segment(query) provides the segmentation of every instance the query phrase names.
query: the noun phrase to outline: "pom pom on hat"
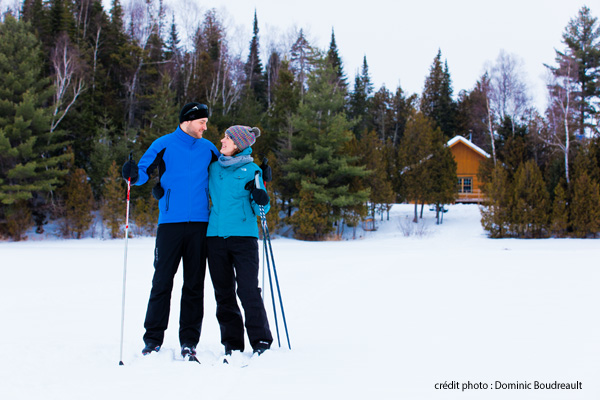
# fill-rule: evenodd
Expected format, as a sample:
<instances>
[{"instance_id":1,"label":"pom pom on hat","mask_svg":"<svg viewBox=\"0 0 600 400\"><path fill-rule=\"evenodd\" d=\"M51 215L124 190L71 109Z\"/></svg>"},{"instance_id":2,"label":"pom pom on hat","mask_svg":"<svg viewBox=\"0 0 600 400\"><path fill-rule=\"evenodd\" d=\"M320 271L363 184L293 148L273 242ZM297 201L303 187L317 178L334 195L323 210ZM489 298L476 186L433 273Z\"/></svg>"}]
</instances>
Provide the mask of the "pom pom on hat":
<instances>
[{"instance_id":1,"label":"pom pom on hat","mask_svg":"<svg viewBox=\"0 0 600 400\"><path fill-rule=\"evenodd\" d=\"M260 136L260 129L256 127L252 127L237 125L236 126L232 126L226 130L225 134L229 136L240 151L241 151L251 146L256 142L256 138Z\"/></svg>"}]
</instances>

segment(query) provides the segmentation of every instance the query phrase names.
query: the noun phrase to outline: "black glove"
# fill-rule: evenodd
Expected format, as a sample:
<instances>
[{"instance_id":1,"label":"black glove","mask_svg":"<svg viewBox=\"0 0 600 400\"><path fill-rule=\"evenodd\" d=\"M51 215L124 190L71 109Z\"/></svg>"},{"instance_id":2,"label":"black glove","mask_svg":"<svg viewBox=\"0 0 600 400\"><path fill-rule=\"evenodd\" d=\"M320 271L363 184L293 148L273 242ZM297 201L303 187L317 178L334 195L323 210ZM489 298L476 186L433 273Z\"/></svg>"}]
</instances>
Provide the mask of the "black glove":
<instances>
[{"instance_id":1,"label":"black glove","mask_svg":"<svg viewBox=\"0 0 600 400\"><path fill-rule=\"evenodd\" d=\"M161 185L159 181L154 187L153 186L152 193L153 197L157 200L160 200L164 195L164 190Z\"/></svg>"},{"instance_id":2,"label":"black glove","mask_svg":"<svg viewBox=\"0 0 600 400\"><path fill-rule=\"evenodd\" d=\"M245 189L250 191L252 197L256 204L263 206L267 205L269 201L269 197L267 193L264 189L258 188L255 180L251 180L245 185ZM258 172L255 173L258 174Z\"/></svg>"},{"instance_id":3,"label":"black glove","mask_svg":"<svg viewBox=\"0 0 600 400\"><path fill-rule=\"evenodd\" d=\"M128 180L128 178L131 178L131 184L135 184L138 180L139 176L138 169L138 167L134 160L130 157L130 158L123 166L122 171L122 175L125 180Z\"/></svg>"},{"instance_id":4,"label":"black glove","mask_svg":"<svg viewBox=\"0 0 600 400\"><path fill-rule=\"evenodd\" d=\"M268 158L264 157L260 166L261 169L264 182L268 182L272 181L272 172L271 168L268 164Z\"/></svg>"},{"instance_id":5,"label":"black glove","mask_svg":"<svg viewBox=\"0 0 600 400\"><path fill-rule=\"evenodd\" d=\"M253 199L257 205L262 206L266 206L269 202L269 197L267 193L264 189L253 187L250 191Z\"/></svg>"}]
</instances>

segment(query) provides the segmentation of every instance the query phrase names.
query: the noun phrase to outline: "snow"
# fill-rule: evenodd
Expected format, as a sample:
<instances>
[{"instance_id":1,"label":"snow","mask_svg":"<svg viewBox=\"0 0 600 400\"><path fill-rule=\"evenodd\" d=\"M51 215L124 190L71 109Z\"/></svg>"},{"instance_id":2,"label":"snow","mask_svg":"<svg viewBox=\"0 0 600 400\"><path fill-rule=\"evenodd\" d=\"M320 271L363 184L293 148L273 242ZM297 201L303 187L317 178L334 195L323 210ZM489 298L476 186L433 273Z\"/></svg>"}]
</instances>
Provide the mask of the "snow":
<instances>
[{"instance_id":1,"label":"snow","mask_svg":"<svg viewBox=\"0 0 600 400\"><path fill-rule=\"evenodd\" d=\"M292 348L288 350L280 318L281 349L277 346L260 357L251 360L249 346L237 364L221 365L222 354L211 284L207 275L203 330L198 350L201 365L178 360L179 346L177 336L181 274L176 277L170 324L162 351L147 357L141 356L144 317L152 275L153 237L129 239L123 365L118 366L119 356L124 240L89 239L1 242L0 315L2 319L0 359L0 399L165 399L191 396L204 399L560 399L598 399L600 395L600 323L598 318L600 245L597 240L571 239L521 240L488 238L482 229L477 205L451 205L442 225L435 225L435 213L425 209L425 223L407 237L413 205L394 205L389 221L377 221L379 229L373 232L358 231L358 240L307 242L278 237L272 241ZM486 384L493 388L496 382L530 384L532 389L461 389L463 384ZM581 389L533 389L534 382L582 383ZM436 389L436 384L458 382L458 389ZM270 292L265 291L268 312L272 314Z\"/></svg>"}]
</instances>

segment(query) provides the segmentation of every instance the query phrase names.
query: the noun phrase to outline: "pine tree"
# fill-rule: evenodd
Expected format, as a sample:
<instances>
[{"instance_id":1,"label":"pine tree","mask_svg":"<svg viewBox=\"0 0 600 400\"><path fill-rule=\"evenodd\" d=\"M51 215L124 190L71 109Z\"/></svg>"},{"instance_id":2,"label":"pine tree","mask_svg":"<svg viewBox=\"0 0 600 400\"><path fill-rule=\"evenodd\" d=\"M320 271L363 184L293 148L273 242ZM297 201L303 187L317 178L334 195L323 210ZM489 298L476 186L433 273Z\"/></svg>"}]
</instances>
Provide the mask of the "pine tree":
<instances>
[{"instance_id":1,"label":"pine tree","mask_svg":"<svg viewBox=\"0 0 600 400\"><path fill-rule=\"evenodd\" d=\"M297 238L303 240L323 240L333 229L328 217L329 211L324 203L316 200L311 189L303 187L299 193L298 211L292 215L289 221L292 225Z\"/></svg>"},{"instance_id":2,"label":"pine tree","mask_svg":"<svg viewBox=\"0 0 600 400\"><path fill-rule=\"evenodd\" d=\"M489 78L485 75L476 82L475 87L470 91L460 91L457 103L457 108L456 131L460 134L468 134L470 141L495 156L495 152L491 145L491 136L489 132L490 125L489 120L490 114L488 108L489 98Z\"/></svg>"},{"instance_id":3,"label":"pine tree","mask_svg":"<svg viewBox=\"0 0 600 400\"><path fill-rule=\"evenodd\" d=\"M416 93L407 97L401 87L399 85L392 100L393 116L393 128L392 143L395 149L402 138L408 118L413 114L416 108L417 97Z\"/></svg>"},{"instance_id":4,"label":"pine tree","mask_svg":"<svg viewBox=\"0 0 600 400\"><path fill-rule=\"evenodd\" d=\"M74 37L75 23L71 7L71 2L68 0L49 0L49 13L51 28L51 37L47 38L49 44L54 42L54 41L61 32L67 33L70 37Z\"/></svg>"},{"instance_id":5,"label":"pine tree","mask_svg":"<svg viewBox=\"0 0 600 400\"><path fill-rule=\"evenodd\" d=\"M11 238L15 241L19 241L27 239L25 232L33 226L32 213L29 204L23 200L17 200L17 201L8 206L3 207L6 220L6 226L0 229L0 235L5 234L10 238Z\"/></svg>"},{"instance_id":6,"label":"pine tree","mask_svg":"<svg viewBox=\"0 0 600 400\"><path fill-rule=\"evenodd\" d=\"M292 143L295 132L293 124L293 117L296 113L300 104L300 87L293 74L288 67L288 62L284 60L280 66L278 80L273 90L273 94L274 100L270 109L268 121L270 134L265 137L266 145L273 153L273 157L269 157L273 170L273 185L281 198L282 205L287 205L287 215L291 216L291 199L297 192L296 183L283 178L283 174L280 166L286 164L292 152Z\"/></svg>"},{"instance_id":7,"label":"pine tree","mask_svg":"<svg viewBox=\"0 0 600 400\"><path fill-rule=\"evenodd\" d=\"M327 53L327 61L332 66L335 73L335 83L345 94L347 91L347 79L343 68L343 64L337 46L333 29L332 28L332 32L331 39L329 49Z\"/></svg>"},{"instance_id":8,"label":"pine tree","mask_svg":"<svg viewBox=\"0 0 600 400\"><path fill-rule=\"evenodd\" d=\"M369 123L377 133L381 141L385 142L388 138L392 138L394 134L394 119L393 98L391 93L384 85L372 96Z\"/></svg>"},{"instance_id":9,"label":"pine tree","mask_svg":"<svg viewBox=\"0 0 600 400\"><path fill-rule=\"evenodd\" d=\"M571 19L562 35L566 47L565 51L556 51L556 58L558 66L569 63L568 59L572 59L577 66L576 81L578 88L575 100L578 117L578 130L580 135L585 135L585 128L597 129L594 123L599 112L594 102L600 95L600 26L597 18L592 16L590 8L584 5L579 11L576 17ZM557 75L562 75L561 68L550 68Z\"/></svg>"},{"instance_id":10,"label":"pine tree","mask_svg":"<svg viewBox=\"0 0 600 400\"><path fill-rule=\"evenodd\" d=\"M258 33L259 31L256 11L255 9L253 29L253 36L250 44L249 55L244 70L246 75L248 91L248 95L252 96L256 100L265 108L267 104L267 97L265 77L263 73L262 63L260 59L260 50Z\"/></svg>"},{"instance_id":11,"label":"pine tree","mask_svg":"<svg viewBox=\"0 0 600 400\"><path fill-rule=\"evenodd\" d=\"M505 142L498 141L498 145L497 152L498 160L502 162L511 176L515 174L517 170L523 162L532 158L529 138L523 132L523 136L507 137ZM512 131L512 123L509 121L505 121L504 128L504 132L508 132ZM497 137L502 136L501 132ZM502 128L498 130L502 132Z\"/></svg>"},{"instance_id":12,"label":"pine tree","mask_svg":"<svg viewBox=\"0 0 600 400\"><path fill-rule=\"evenodd\" d=\"M35 197L38 203L61 183L61 178L66 172L60 168L71 156L60 131L50 132L51 113L45 107L51 95L49 80L43 77L40 44L32 32L29 24L15 19L10 15L6 15L4 22L0 24L0 110L0 192L0 220L12 211L6 209L7 205L19 203L18 208L24 207L23 202L31 203Z\"/></svg>"},{"instance_id":13,"label":"pine tree","mask_svg":"<svg viewBox=\"0 0 600 400\"><path fill-rule=\"evenodd\" d=\"M244 72L244 64L240 58L231 55L226 38L226 31L219 15L216 10L212 9L205 14L205 19L195 35L195 50L184 63L189 69L186 73L184 91L185 102L192 100L204 103L209 106L211 114L211 122L209 129L214 126L221 131L232 125L231 117L226 117L238 108L245 86L246 78ZM254 109L260 109L261 114L265 107L251 96L245 96L245 101L240 103L243 108L251 101L256 105L246 107L251 110L238 111L238 118L244 120L245 124L254 124L245 117L252 117Z\"/></svg>"},{"instance_id":14,"label":"pine tree","mask_svg":"<svg viewBox=\"0 0 600 400\"><path fill-rule=\"evenodd\" d=\"M541 172L534 160L528 160L519 167L515 175L512 193L511 208L511 224L515 233L521 237L542 237L546 234L549 223L548 217L550 209L550 205L549 196Z\"/></svg>"},{"instance_id":15,"label":"pine tree","mask_svg":"<svg viewBox=\"0 0 600 400\"><path fill-rule=\"evenodd\" d=\"M181 40L180 40L178 31L177 26L175 22L175 15L173 12L172 17L172 21L170 27L169 34L166 41L165 58L167 60L171 60L176 68L180 66L181 61L182 57L182 51L180 45Z\"/></svg>"},{"instance_id":16,"label":"pine tree","mask_svg":"<svg viewBox=\"0 0 600 400\"><path fill-rule=\"evenodd\" d=\"M269 112L269 125L271 129L277 133L276 143L271 143L271 148L278 149L291 150L293 129L292 123L292 116L298 109L300 102L300 88L299 84L294 78L292 71L290 71L288 62L284 60L280 66L278 80L273 90L274 101Z\"/></svg>"},{"instance_id":17,"label":"pine tree","mask_svg":"<svg viewBox=\"0 0 600 400\"><path fill-rule=\"evenodd\" d=\"M112 162L118 160L118 165L122 165L128 156L127 139L115 134L115 126L109 118L106 116L99 118L98 125L90 145L91 149L87 154L88 160L89 170L88 174L91 180L91 184L95 199L99 200L102 196L105 176L107 176Z\"/></svg>"},{"instance_id":18,"label":"pine tree","mask_svg":"<svg viewBox=\"0 0 600 400\"><path fill-rule=\"evenodd\" d=\"M573 233L578 237L586 237L589 235L596 237L600 230L600 185L591 179L587 172L582 172L574 179L573 186L573 196L570 209L571 213L571 221L573 229Z\"/></svg>"},{"instance_id":19,"label":"pine tree","mask_svg":"<svg viewBox=\"0 0 600 400\"><path fill-rule=\"evenodd\" d=\"M332 67L324 62L309 78L309 89L293 120L294 127L298 134L292 140L292 153L284 168L285 178L289 183L296 183L298 192L311 191L313 201L326 207L329 226L341 218L342 210L366 202L368 195L367 191L352 192L350 186L352 178L366 175L364 167L352 165L353 159L344 152L345 145L351 138L351 124L348 120L344 111L344 97L331 83L334 72ZM293 198L299 199L300 195Z\"/></svg>"},{"instance_id":20,"label":"pine tree","mask_svg":"<svg viewBox=\"0 0 600 400\"><path fill-rule=\"evenodd\" d=\"M589 171L590 177L600 183L600 136L596 136L590 140L587 148L588 152L587 153L591 160L590 164L591 166Z\"/></svg>"},{"instance_id":21,"label":"pine tree","mask_svg":"<svg viewBox=\"0 0 600 400\"><path fill-rule=\"evenodd\" d=\"M153 196L144 198L142 197L138 197L134 204L132 215L135 215L135 219L132 219L136 226L140 235L145 234L152 236L155 236L158 223L158 202Z\"/></svg>"},{"instance_id":22,"label":"pine tree","mask_svg":"<svg viewBox=\"0 0 600 400\"><path fill-rule=\"evenodd\" d=\"M555 188L554 195L554 199L552 207L551 225L552 231L557 237L564 237L567 233L569 226L569 204L568 193L565 187L564 178Z\"/></svg>"},{"instance_id":23,"label":"pine tree","mask_svg":"<svg viewBox=\"0 0 600 400\"><path fill-rule=\"evenodd\" d=\"M22 20L31 24L32 28L38 37L43 37L47 35L50 30L48 18L46 18L46 11L44 8L42 0L24 0L22 10L21 12Z\"/></svg>"},{"instance_id":24,"label":"pine tree","mask_svg":"<svg viewBox=\"0 0 600 400\"><path fill-rule=\"evenodd\" d=\"M273 185L267 184L266 187L267 192L270 198L270 209L266 216L267 222L267 226L270 232L276 232L282 223L280 215L281 207L281 203L279 200L278 195L275 191ZM256 222L260 224L260 217L258 217ZM261 231L261 229L258 230Z\"/></svg>"},{"instance_id":25,"label":"pine tree","mask_svg":"<svg viewBox=\"0 0 600 400\"><path fill-rule=\"evenodd\" d=\"M104 223L109 229L112 238L118 238L121 234L122 226L125 220L125 215L126 209L124 199L126 190L119 168L113 160L107 176L104 180L103 195L101 213Z\"/></svg>"},{"instance_id":26,"label":"pine tree","mask_svg":"<svg viewBox=\"0 0 600 400\"><path fill-rule=\"evenodd\" d=\"M101 2L97 0L72 2L74 34L70 39L61 34L58 42L52 44L52 51L55 56L51 58L53 68L57 71L53 80L58 83L63 76L66 90L59 93L54 102L58 112L53 125L60 123L60 128L69 133L75 157L75 165L89 171L89 154L101 117L107 114L116 121L122 119L122 104L119 98L119 88L121 84L114 76L119 51L113 45L114 36L111 32L110 19L104 10ZM63 63L61 55L65 49L68 63ZM59 74L58 69L64 71Z\"/></svg>"},{"instance_id":27,"label":"pine tree","mask_svg":"<svg viewBox=\"0 0 600 400\"><path fill-rule=\"evenodd\" d=\"M214 105L209 100L212 84L218 79L219 69L219 62L223 54L222 53L221 43L224 37L224 29L218 16L216 10L212 9L207 12L204 19L195 36L195 51L193 55L194 59L191 65L194 69L191 74L189 86L187 93L187 99L191 99L210 105L214 117L215 113Z\"/></svg>"},{"instance_id":28,"label":"pine tree","mask_svg":"<svg viewBox=\"0 0 600 400\"><path fill-rule=\"evenodd\" d=\"M600 182L600 138L593 140L588 140L580 142L578 147L578 151L574 159L572 170L575 176L578 176L586 172L592 181Z\"/></svg>"},{"instance_id":29,"label":"pine tree","mask_svg":"<svg viewBox=\"0 0 600 400\"><path fill-rule=\"evenodd\" d=\"M386 146L390 146L390 142L382 142L373 130L359 140L353 139L356 143L355 148L349 150L349 154L356 156L358 161L355 165L364 165L371 174L360 178L359 189L369 188L370 215L374 218L377 211L381 212L381 218L383 221L383 211L386 210L388 205L394 203L395 197L391 181L387 173L387 167Z\"/></svg>"},{"instance_id":30,"label":"pine tree","mask_svg":"<svg viewBox=\"0 0 600 400\"><path fill-rule=\"evenodd\" d=\"M73 14L73 19L75 31L74 40L82 49L88 45L94 48L93 44L98 36L97 26L101 25L107 26L108 16L105 12L101 0L77 0L72 3L71 7Z\"/></svg>"},{"instance_id":31,"label":"pine tree","mask_svg":"<svg viewBox=\"0 0 600 400\"><path fill-rule=\"evenodd\" d=\"M65 216L63 222L63 235L69 237L73 236L78 239L82 238L84 234L89 228L93 220L92 212L94 205L92 190L87 175L83 169L75 169L67 178L67 184L64 190L65 198Z\"/></svg>"},{"instance_id":32,"label":"pine tree","mask_svg":"<svg viewBox=\"0 0 600 400\"><path fill-rule=\"evenodd\" d=\"M432 156L426 164L428 184L427 189L426 202L436 205L436 215L437 225L442 222L442 217L443 205L453 203L457 197L457 165L453 155L449 148L447 147L441 130L438 129L432 132L431 151Z\"/></svg>"},{"instance_id":33,"label":"pine tree","mask_svg":"<svg viewBox=\"0 0 600 400\"><path fill-rule=\"evenodd\" d=\"M111 0L111 9L110 7L111 23L116 31L122 31L124 27L124 11L121 4L121 0Z\"/></svg>"},{"instance_id":34,"label":"pine tree","mask_svg":"<svg viewBox=\"0 0 600 400\"><path fill-rule=\"evenodd\" d=\"M486 199L481 210L482 217L481 222L484 229L488 232L490 237L495 238L502 238L510 236L510 231L511 193L512 183L507 172L504 167L498 164L492 170L490 180L484 184L483 189Z\"/></svg>"},{"instance_id":35,"label":"pine tree","mask_svg":"<svg viewBox=\"0 0 600 400\"><path fill-rule=\"evenodd\" d=\"M131 13L128 29L129 40L126 45L121 48L118 61L120 62L119 69L120 80L123 84L125 103L125 126L127 130L135 130L140 128L140 117L147 109L146 98L160 82L158 67L164 60L163 50L164 46L161 29L164 24L164 15L161 7L155 9L151 3L147 2L145 8Z\"/></svg>"},{"instance_id":36,"label":"pine tree","mask_svg":"<svg viewBox=\"0 0 600 400\"><path fill-rule=\"evenodd\" d=\"M373 87L369 73L367 60L365 55L363 62L361 73L355 77L355 82L354 89L350 96L348 107L349 107L349 117L357 122L356 123L353 130L356 136L360 138L361 135L366 133L370 129L369 120L370 104Z\"/></svg>"},{"instance_id":37,"label":"pine tree","mask_svg":"<svg viewBox=\"0 0 600 400\"><path fill-rule=\"evenodd\" d=\"M42 43L42 47L44 52L49 54L57 39L62 34L67 34L71 39L75 39L75 25L74 14L72 8L73 3L69 0L24 0L22 9L23 21L31 23L32 30Z\"/></svg>"},{"instance_id":38,"label":"pine tree","mask_svg":"<svg viewBox=\"0 0 600 400\"><path fill-rule=\"evenodd\" d=\"M90 29L90 57L91 77L90 90L83 94L84 98L81 116L77 130L83 138L80 144L74 144L75 149L81 148L83 152L90 153L94 138L98 133L93 127L102 125L102 120L107 118L113 121L112 135L109 140L116 140L127 129L128 119L126 115L124 106L127 90L125 83L136 68L134 64L136 53L139 49L131 43L124 26L124 13L120 0L111 0L110 18L102 12L94 21L94 29Z\"/></svg>"},{"instance_id":39,"label":"pine tree","mask_svg":"<svg viewBox=\"0 0 600 400\"><path fill-rule=\"evenodd\" d=\"M166 71L158 77L158 84L153 88L153 92L145 99L148 104L148 111L144 116L143 123L143 127L140 131L139 137L135 144L137 145L136 152L140 157L152 143L153 141L162 136L173 131L179 122L178 117L179 113L178 106L175 102L176 94L171 88L171 77Z\"/></svg>"},{"instance_id":40,"label":"pine tree","mask_svg":"<svg viewBox=\"0 0 600 400\"><path fill-rule=\"evenodd\" d=\"M115 68L114 50L109 39L109 17L104 10L101 1L95 0L69 2L75 31L69 38L64 32L52 44L50 63L54 71L53 81L59 89L54 99L55 116L53 120L53 128L57 126L68 134L71 140L76 166L90 172L89 157L94 137L97 133L101 116L107 114L114 118L116 113L122 119L122 103L117 99L118 95L111 80L111 73Z\"/></svg>"},{"instance_id":41,"label":"pine tree","mask_svg":"<svg viewBox=\"0 0 600 400\"><path fill-rule=\"evenodd\" d=\"M420 110L428 117L432 119L441 129L444 134L447 138L453 137L455 133L455 123L456 105L452 97L453 90L447 63L442 64L441 57L441 50L439 50L430 69L430 73L425 82L421 100L421 106Z\"/></svg>"},{"instance_id":42,"label":"pine tree","mask_svg":"<svg viewBox=\"0 0 600 400\"><path fill-rule=\"evenodd\" d=\"M402 195L409 201L415 202L415 213L413 222L418 223L418 204L424 203L427 197L428 191L427 163L433 155L432 152L432 141L435 130L433 122L420 112L415 112L408 121L406 127L398 152L398 156L400 168Z\"/></svg>"}]
</instances>

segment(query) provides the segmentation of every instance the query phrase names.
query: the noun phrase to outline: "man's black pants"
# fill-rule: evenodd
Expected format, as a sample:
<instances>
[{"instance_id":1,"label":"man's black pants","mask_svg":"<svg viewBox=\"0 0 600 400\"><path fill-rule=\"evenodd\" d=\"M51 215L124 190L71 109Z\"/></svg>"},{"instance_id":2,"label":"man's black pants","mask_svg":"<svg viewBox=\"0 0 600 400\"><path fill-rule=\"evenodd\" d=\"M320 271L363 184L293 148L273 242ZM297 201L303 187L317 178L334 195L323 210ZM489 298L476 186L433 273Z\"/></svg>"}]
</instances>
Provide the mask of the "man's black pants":
<instances>
[{"instance_id":1,"label":"man's black pants","mask_svg":"<svg viewBox=\"0 0 600 400\"><path fill-rule=\"evenodd\" d=\"M180 261L183 260L183 282L179 326L179 334L180 344L196 345L199 340L203 316L204 281L206 268L206 240L207 222L190 222L188 223L178 223L160 224L158 228L154 258L154 266L155 270L152 282L152 287L144 325L146 332L143 338L145 343L151 343L162 345L164 338L164 332L167 328L170 310L170 303L174 277L177 271Z\"/></svg>"}]
</instances>

